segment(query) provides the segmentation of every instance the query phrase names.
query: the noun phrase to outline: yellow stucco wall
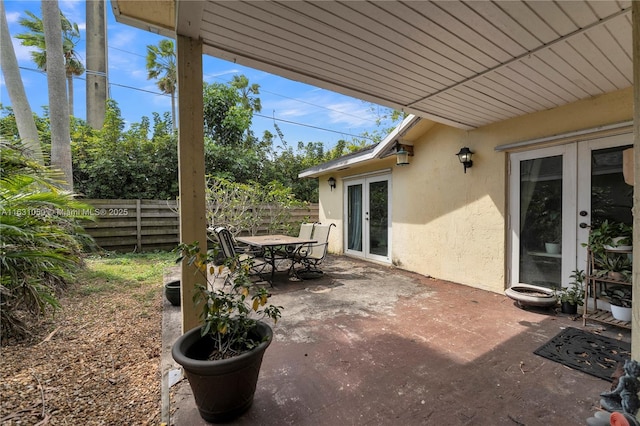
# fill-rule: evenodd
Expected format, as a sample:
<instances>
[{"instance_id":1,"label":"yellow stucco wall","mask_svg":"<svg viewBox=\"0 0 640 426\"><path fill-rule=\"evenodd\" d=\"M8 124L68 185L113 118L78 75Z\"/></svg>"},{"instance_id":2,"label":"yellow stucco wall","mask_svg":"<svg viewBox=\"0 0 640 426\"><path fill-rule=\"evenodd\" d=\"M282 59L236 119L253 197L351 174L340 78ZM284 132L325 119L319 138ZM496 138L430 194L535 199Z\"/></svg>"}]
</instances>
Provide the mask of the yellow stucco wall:
<instances>
[{"instance_id":1,"label":"yellow stucco wall","mask_svg":"<svg viewBox=\"0 0 640 426\"><path fill-rule=\"evenodd\" d=\"M394 166L395 158L371 161L367 164L320 177L320 221L336 223L330 239L330 252L343 253L343 178L390 167L392 175L392 262L399 267L422 274L496 292L504 291L507 263L506 242L507 186L507 167L508 153L495 151L496 146L632 120L633 97L631 89L626 89L551 110L520 117L471 131L465 131L441 125L423 126L421 135L409 134L414 144L414 155L409 166L400 167ZM466 173L455 155L462 146L468 146L474 152L473 165ZM337 187L331 191L327 182L329 175L337 179Z\"/></svg>"}]
</instances>

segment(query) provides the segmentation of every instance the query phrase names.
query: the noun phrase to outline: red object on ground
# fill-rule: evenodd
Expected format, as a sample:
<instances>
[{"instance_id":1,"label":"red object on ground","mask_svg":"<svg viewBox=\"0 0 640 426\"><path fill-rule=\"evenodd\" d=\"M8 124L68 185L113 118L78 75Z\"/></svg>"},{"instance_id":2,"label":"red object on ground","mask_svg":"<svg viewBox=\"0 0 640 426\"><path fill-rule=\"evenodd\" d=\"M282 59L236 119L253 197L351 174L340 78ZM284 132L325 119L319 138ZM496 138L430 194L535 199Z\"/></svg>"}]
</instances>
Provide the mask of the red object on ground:
<instances>
[{"instance_id":1,"label":"red object on ground","mask_svg":"<svg viewBox=\"0 0 640 426\"><path fill-rule=\"evenodd\" d=\"M616 412L615 412L611 414L610 421L610 425L613 426L630 426L629 422L622 413Z\"/></svg>"}]
</instances>

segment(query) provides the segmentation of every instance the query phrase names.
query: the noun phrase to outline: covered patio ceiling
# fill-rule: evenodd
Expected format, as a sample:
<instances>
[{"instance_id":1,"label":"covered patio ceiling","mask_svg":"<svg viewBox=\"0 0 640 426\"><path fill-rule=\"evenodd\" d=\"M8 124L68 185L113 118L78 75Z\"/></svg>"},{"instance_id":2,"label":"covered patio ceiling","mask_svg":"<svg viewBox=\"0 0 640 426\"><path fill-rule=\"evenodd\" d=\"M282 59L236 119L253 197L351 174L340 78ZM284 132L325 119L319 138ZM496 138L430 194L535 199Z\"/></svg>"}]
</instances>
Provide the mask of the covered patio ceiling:
<instances>
[{"instance_id":1,"label":"covered patio ceiling","mask_svg":"<svg viewBox=\"0 0 640 426\"><path fill-rule=\"evenodd\" d=\"M370 101L463 129L471 129L525 114L548 109L632 86L633 76L631 1L367 1L147 1L113 0L112 5L118 21L174 38L178 34L203 40L203 53L323 88Z\"/></svg>"}]
</instances>

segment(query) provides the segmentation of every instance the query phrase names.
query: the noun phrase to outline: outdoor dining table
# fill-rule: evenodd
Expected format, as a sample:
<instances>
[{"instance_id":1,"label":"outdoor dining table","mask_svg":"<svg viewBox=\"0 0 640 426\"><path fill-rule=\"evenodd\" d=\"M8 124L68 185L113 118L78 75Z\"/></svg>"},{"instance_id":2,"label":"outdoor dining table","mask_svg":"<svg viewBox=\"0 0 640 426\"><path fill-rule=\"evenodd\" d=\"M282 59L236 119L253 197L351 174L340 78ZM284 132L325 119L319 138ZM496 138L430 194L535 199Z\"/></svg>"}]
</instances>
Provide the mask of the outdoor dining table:
<instances>
[{"instance_id":1,"label":"outdoor dining table","mask_svg":"<svg viewBox=\"0 0 640 426\"><path fill-rule=\"evenodd\" d=\"M270 284L273 285L274 277L276 270L276 249L280 247L289 246L297 246L316 243L317 241L313 239L308 239L284 235L278 234L272 235L242 236L236 237L236 240L242 243L250 245L250 246L264 248L269 254L271 269L271 275ZM287 259L287 257L282 257L279 259Z\"/></svg>"}]
</instances>

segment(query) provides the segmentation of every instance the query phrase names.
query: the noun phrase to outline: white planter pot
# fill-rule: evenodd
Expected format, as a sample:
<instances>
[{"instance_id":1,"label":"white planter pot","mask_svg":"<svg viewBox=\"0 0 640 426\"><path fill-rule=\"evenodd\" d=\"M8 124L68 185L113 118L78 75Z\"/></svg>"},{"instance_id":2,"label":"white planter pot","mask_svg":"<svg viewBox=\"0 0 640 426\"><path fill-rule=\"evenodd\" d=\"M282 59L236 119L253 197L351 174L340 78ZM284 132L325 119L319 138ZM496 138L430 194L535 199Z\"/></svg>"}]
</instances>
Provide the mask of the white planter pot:
<instances>
[{"instance_id":1,"label":"white planter pot","mask_svg":"<svg viewBox=\"0 0 640 426\"><path fill-rule=\"evenodd\" d=\"M560 254L561 250L561 245L558 243L545 243L545 251L550 254Z\"/></svg>"},{"instance_id":2,"label":"white planter pot","mask_svg":"<svg viewBox=\"0 0 640 426\"><path fill-rule=\"evenodd\" d=\"M611 310L610 305L610 303L606 300L602 299L598 299L597 302L597 308L600 310L609 311ZM594 308L594 299L592 298L588 298L587 302L587 306L589 310L593 310Z\"/></svg>"},{"instance_id":3,"label":"white planter pot","mask_svg":"<svg viewBox=\"0 0 640 426\"><path fill-rule=\"evenodd\" d=\"M622 307L614 305L611 305L611 308L612 316L616 319L620 321L630 322L632 318L632 309L630 308Z\"/></svg>"},{"instance_id":4,"label":"white planter pot","mask_svg":"<svg viewBox=\"0 0 640 426\"><path fill-rule=\"evenodd\" d=\"M633 247L630 245L619 245L620 240L624 239L626 237L617 237L612 239L612 245L604 245L604 248L611 251L628 251L632 250Z\"/></svg>"}]
</instances>

